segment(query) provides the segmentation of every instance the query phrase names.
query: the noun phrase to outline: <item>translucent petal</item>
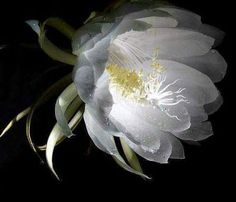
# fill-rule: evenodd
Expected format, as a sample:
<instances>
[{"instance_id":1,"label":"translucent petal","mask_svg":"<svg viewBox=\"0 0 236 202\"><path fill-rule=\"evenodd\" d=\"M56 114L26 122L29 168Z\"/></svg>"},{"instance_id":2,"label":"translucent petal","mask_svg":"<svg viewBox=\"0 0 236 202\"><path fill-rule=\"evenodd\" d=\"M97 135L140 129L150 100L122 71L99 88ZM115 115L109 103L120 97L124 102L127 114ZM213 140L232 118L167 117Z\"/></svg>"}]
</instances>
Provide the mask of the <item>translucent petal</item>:
<instances>
[{"instance_id":1,"label":"translucent petal","mask_svg":"<svg viewBox=\"0 0 236 202\"><path fill-rule=\"evenodd\" d=\"M82 66L76 70L73 79L76 86L76 88L80 97L85 103L89 103L92 98L95 86L94 75L93 69L89 66Z\"/></svg>"},{"instance_id":2,"label":"translucent petal","mask_svg":"<svg viewBox=\"0 0 236 202\"><path fill-rule=\"evenodd\" d=\"M39 21L37 20L29 20L25 22L38 34L39 36L41 32L40 30Z\"/></svg>"},{"instance_id":3,"label":"translucent petal","mask_svg":"<svg viewBox=\"0 0 236 202\"><path fill-rule=\"evenodd\" d=\"M160 141L160 145L159 149L151 151L149 151L141 146L134 143L127 138L125 140L130 147L138 154L142 157L150 161L152 161L160 163L168 163L168 159L170 158L172 151L172 146L170 141L169 141L167 136L163 135L162 134Z\"/></svg>"},{"instance_id":4,"label":"translucent petal","mask_svg":"<svg viewBox=\"0 0 236 202\"><path fill-rule=\"evenodd\" d=\"M203 106L199 107L200 106L194 106L190 104L185 106L186 107L188 112L191 117L191 123L200 122L206 121L208 119L208 115Z\"/></svg>"},{"instance_id":5,"label":"translucent petal","mask_svg":"<svg viewBox=\"0 0 236 202\"><path fill-rule=\"evenodd\" d=\"M132 60L134 60L134 55L138 53L139 55L136 60L142 56L144 58L152 58L154 51L158 50L158 59L167 58L171 59L176 58L198 56L206 54L211 48L215 40L198 32L188 30L173 28L153 28L146 31L130 31L120 35L114 40L109 48L110 54L115 54L115 57L122 61L125 64L129 63Z\"/></svg>"},{"instance_id":6,"label":"translucent petal","mask_svg":"<svg viewBox=\"0 0 236 202\"><path fill-rule=\"evenodd\" d=\"M158 124L152 125L144 118L140 118L134 111L127 107L122 106L119 104L114 104L111 112L109 118L112 122L117 128L117 129L123 133L133 142L137 144L141 145L151 151L153 150L157 150L159 148L160 144L160 136L163 132L155 126Z\"/></svg>"},{"instance_id":7,"label":"translucent petal","mask_svg":"<svg viewBox=\"0 0 236 202\"><path fill-rule=\"evenodd\" d=\"M178 26L180 27L184 27L196 29L200 27L202 23L201 22L201 17L198 15L190 11L184 9L173 7L160 7L159 10L162 10L167 12L175 18L178 22Z\"/></svg>"},{"instance_id":8,"label":"translucent petal","mask_svg":"<svg viewBox=\"0 0 236 202\"><path fill-rule=\"evenodd\" d=\"M172 150L170 158L173 159L184 159L185 157L184 149L182 144L177 138L172 135L168 134L168 138L172 146Z\"/></svg>"},{"instance_id":9,"label":"translucent petal","mask_svg":"<svg viewBox=\"0 0 236 202\"><path fill-rule=\"evenodd\" d=\"M220 108L223 103L223 99L221 95L220 96L220 92L219 95L216 99L216 100L211 103L208 104L204 106L204 108L209 115L213 114L214 113Z\"/></svg>"},{"instance_id":10,"label":"translucent petal","mask_svg":"<svg viewBox=\"0 0 236 202\"><path fill-rule=\"evenodd\" d=\"M75 55L79 55L81 51L86 50L93 48L96 43L103 38L112 31L113 27L114 27L114 23L88 23L76 31L75 35L73 38L72 44L73 52Z\"/></svg>"},{"instance_id":11,"label":"translucent petal","mask_svg":"<svg viewBox=\"0 0 236 202\"><path fill-rule=\"evenodd\" d=\"M178 26L181 27L185 27L190 28L194 30L198 31L209 36L210 36L215 39L214 47L218 46L222 41L224 37L224 32L217 28L213 26L205 24L202 24L200 16L190 11L179 8L171 7L162 7L157 9L165 11L167 12L175 18L178 22Z\"/></svg>"},{"instance_id":12,"label":"translucent petal","mask_svg":"<svg viewBox=\"0 0 236 202\"><path fill-rule=\"evenodd\" d=\"M209 77L202 73L190 67L183 64L168 60L159 60L159 62L162 66L166 68L166 69L164 73L166 77L166 83L170 83L178 79L178 82L177 82L168 89L172 91L177 91L178 89L183 88L185 89L182 93L190 102L193 105L198 106L202 106L204 105L212 102L218 97L219 93L215 86Z\"/></svg>"},{"instance_id":13,"label":"translucent petal","mask_svg":"<svg viewBox=\"0 0 236 202\"><path fill-rule=\"evenodd\" d=\"M163 27L161 28L168 27L175 27L179 24L177 22L174 18L168 17L164 17L150 16L152 17L147 17L136 19L139 21L141 21L151 25L154 28L158 28Z\"/></svg>"},{"instance_id":14,"label":"translucent petal","mask_svg":"<svg viewBox=\"0 0 236 202\"><path fill-rule=\"evenodd\" d=\"M206 24L202 24L199 29L199 31L209 36L210 36L215 39L214 47L219 46L223 39L224 39L225 33L219 29L213 26Z\"/></svg>"},{"instance_id":15,"label":"translucent petal","mask_svg":"<svg viewBox=\"0 0 236 202\"><path fill-rule=\"evenodd\" d=\"M97 121L94 116L92 116L89 112L93 110L87 106L86 106L84 115L84 119L86 124L86 127L91 138L96 146L103 151L109 154L110 154L116 158L121 166L126 170L133 173L141 176L146 178L150 178L149 177L140 172L139 172L128 166L120 155L117 149L114 139L113 135L105 130L104 129Z\"/></svg>"},{"instance_id":16,"label":"translucent petal","mask_svg":"<svg viewBox=\"0 0 236 202\"><path fill-rule=\"evenodd\" d=\"M188 130L184 131L180 133L173 133L175 136L183 140L198 141L204 140L205 139L213 135L212 127L210 122L203 122L194 125L192 124L191 128Z\"/></svg>"},{"instance_id":17,"label":"translucent petal","mask_svg":"<svg viewBox=\"0 0 236 202\"><path fill-rule=\"evenodd\" d=\"M189 57L173 59L171 59L194 68L201 72L205 74L212 79L213 82L218 82L223 79L226 73L227 68L227 64L223 57L220 55L218 51L214 50L210 50L207 54L200 56Z\"/></svg>"}]
</instances>

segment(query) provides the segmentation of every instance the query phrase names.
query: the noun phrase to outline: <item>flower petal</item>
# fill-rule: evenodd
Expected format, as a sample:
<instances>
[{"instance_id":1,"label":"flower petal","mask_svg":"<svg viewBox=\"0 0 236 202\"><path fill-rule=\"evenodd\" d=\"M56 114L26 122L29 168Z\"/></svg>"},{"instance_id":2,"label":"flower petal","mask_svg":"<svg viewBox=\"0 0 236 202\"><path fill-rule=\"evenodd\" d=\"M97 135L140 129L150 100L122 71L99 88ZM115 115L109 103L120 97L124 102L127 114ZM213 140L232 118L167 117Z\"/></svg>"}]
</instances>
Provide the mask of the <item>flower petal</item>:
<instances>
[{"instance_id":1,"label":"flower petal","mask_svg":"<svg viewBox=\"0 0 236 202\"><path fill-rule=\"evenodd\" d=\"M153 28L170 27L175 27L179 24L178 23L174 18L168 17L163 17L153 16L149 16L151 17L146 17L137 19L137 21L141 21L151 25Z\"/></svg>"},{"instance_id":2,"label":"flower petal","mask_svg":"<svg viewBox=\"0 0 236 202\"><path fill-rule=\"evenodd\" d=\"M223 99L221 95L220 96L220 92L219 95L216 99L216 100L211 103L208 104L204 106L204 108L209 115L213 114L215 112L220 108L223 103Z\"/></svg>"},{"instance_id":3,"label":"flower petal","mask_svg":"<svg viewBox=\"0 0 236 202\"><path fill-rule=\"evenodd\" d=\"M93 110L90 108L86 105L84 114L84 118L86 125L87 130L89 134L94 143L98 148L107 153L110 154L117 159L119 164L126 170L135 174L139 175L148 179L150 179L149 177L142 173L135 170L125 163L125 162L119 153L116 146L113 135L105 130L104 129L97 121L94 116L93 117L91 113L89 113Z\"/></svg>"},{"instance_id":4,"label":"flower petal","mask_svg":"<svg viewBox=\"0 0 236 202\"><path fill-rule=\"evenodd\" d=\"M194 124L194 125L192 124L191 128L188 130L184 131L180 133L173 133L175 136L183 140L198 141L204 140L213 135L212 127L210 122L201 122L203 123Z\"/></svg>"},{"instance_id":5,"label":"flower petal","mask_svg":"<svg viewBox=\"0 0 236 202\"><path fill-rule=\"evenodd\" d=\"M126 134L128 138L134 142L143 146L154 150L159 148L160 135L164 133L164 131L169 132L176 131L180 131L187 130L190 126L190 118L187 114L185 119L179 120L174 117L169 116L158 108L154 108L151 106L139 106L133 103L129 104L125 103L117 103L113 105L109 118L117 128L117 129ZM180 110L182 109L180 105Z\"/></svg>"},{"instance_id":6,"label":"flower petal","mask_svg":"<svg viewBox=\"0 0 236 202\"><path fill-rule=\"evenodd\" d=\"M168 138L172 146L172 150L170 158L173 159L184 159L185 157L184 149L182 144L175 136L168 134Z\"/></svg>"},{"instance_id":7,"label":"flower petal","mask_svg":"<svg viewBox=\"0 0 236 202\"><path fill-rule=\"evenodd\" d=\"M160 148L154 151L150 151L144 148L140 145L138 145L134 143L127 138L125 138L126 143L138 154L142 157L150 161L152 161L160 163L168 163L168 159L170 158L172 151L172 146L170 141L169 141L167 136L163 135L162 134L160 141Z\"/></svg>"},{"instance_id":8,"label":"flower petal","mask_svg":"<svg viewBox=\"0 0 236 202\"><path fill-rule=\"evenodd\" d=\"M223 39L224 39L225 33L219 29L213 26L206 24L202 24L199 29L199 31L209 36L210 36L215 39L214 47L219 46Z\"/></svg>"},{"instance_id":9,"label":"flower petal","mask_svg":"<svg viewBox=\"0 0 236 202\"><path fill-rule=\"evenodd\" d=\"M165 73L164 73L166 77L166 83L170 83L178 79L178 82L177 82L169 88L169 90L176 91L180 88L185 88L185 89L182 94L189 100L192 105L198 106L202 106L204 105L212 102L218 97L219 93L212 81L204 74L190 67L180 63L168 60L159 60L159 62L162 66L166 68Z\"/></svg>"},{"instance_id":10,"label":"flower petal","mask_svg":"<svg viewBox=\"0 0 236 202\"><path fill-rule=\"evenodd\" d=\"M227 68L227 64L223 57L220 55L218 51L214 50L210 50L207 54L200 56L189 57L173 59L173 60L184 64L194 68L199 71L205 74L212 79L213 82L218 82L223 79L226 73Z\"/></svg>"},{"instance_id":11,"label":"flower petal","mask_svg":"<svg viewBox=\"0 0 236 202\"><path fill-rule=\"evenodd\" d=\"M133 57L138 55L137 61L140 57L144 58L152 58L154 51L158 50L158 58L161 59L166 58L170 59L175 58L198 56L206 54L211 48L215 40L198 32L176 28L152 28L145 31L130 31L120 35L114 40L113 40L109 49L110 55L115 53L115 57L122 61L126 64L135 59Z\"/></svg>"},{"instance_id":12,"label":"flower petal","mask_svg":"<svg viewBox=\"0 0 236 202\"><path fill-rule=\"evenodd\" d=\"M160 7L159 10L162 10L167 12L175 18L178 22L178 26L180 27L184 27L196 29L200 27L202 23L201 21L201 17L198 15L192 12L187 10L174 7Z\"/></svg>"},{"instance_id":13,"label":"flower petal","mask_svg":"<svg viewBox=\"0 0 236 202\"><path fill-rule=\"evenodd\" d=\"M96 43L103 38L112 31L113 28L114 30L114 23L89 23L78 29L73 38L72 45L73 50L73 54L78 55L83 51L80 50L87 50L93 48Z\"/></svg>"}]
</instances>

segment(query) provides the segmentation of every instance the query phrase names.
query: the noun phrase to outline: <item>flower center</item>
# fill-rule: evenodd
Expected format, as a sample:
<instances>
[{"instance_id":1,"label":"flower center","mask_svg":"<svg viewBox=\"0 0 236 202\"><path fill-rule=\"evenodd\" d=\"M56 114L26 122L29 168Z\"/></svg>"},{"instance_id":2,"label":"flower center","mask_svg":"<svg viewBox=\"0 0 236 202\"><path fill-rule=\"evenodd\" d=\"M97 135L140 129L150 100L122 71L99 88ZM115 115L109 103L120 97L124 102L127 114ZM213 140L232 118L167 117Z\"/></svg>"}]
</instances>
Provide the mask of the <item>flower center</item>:
<instances>
[{"instance_id":1,"label":"flower center","mask_svg":"<svg viewBox=\"0 0 236 202\"><path fill-rule=\"evenodd\" d=\"M128 67L124 67L118 64L122 64L121 62L117 63L113 60L109 61L106 70L109 75L109 86L110 90L113 95L118 93L123 97L132 101L143 105L150 104L154 107L159 106L161 109L163 105L171 106L179 104L181 102L189 103L188 99L184 95L180 94L186 89L184 88L180 88L176 91L168 89L175 87L180 78L167 84L166 81L166 77L165 73L167 68L162 66L159 62L158 57L158 47L153 52L149 66L150 66L152 71L144 71L142 67L141 70L135 70ZM139 63L144 65L144 61Z\"/></svg>"},{"instance_id":2,"label":"flower center","mask_svg":"<svg viewBox=\"0 0 236 202\"><path fill-rule=\"evenodd\" d=\"M123 97L135 99L137 93L143 92L144 88L144 83L142 77L142 73L141 71L139 72L122 67L121 67L117 65L109 64L106 68L106 70L109 74L110 86L111 88L115 88L115 90L119 92Z\"/></svg>"}]
</instances>

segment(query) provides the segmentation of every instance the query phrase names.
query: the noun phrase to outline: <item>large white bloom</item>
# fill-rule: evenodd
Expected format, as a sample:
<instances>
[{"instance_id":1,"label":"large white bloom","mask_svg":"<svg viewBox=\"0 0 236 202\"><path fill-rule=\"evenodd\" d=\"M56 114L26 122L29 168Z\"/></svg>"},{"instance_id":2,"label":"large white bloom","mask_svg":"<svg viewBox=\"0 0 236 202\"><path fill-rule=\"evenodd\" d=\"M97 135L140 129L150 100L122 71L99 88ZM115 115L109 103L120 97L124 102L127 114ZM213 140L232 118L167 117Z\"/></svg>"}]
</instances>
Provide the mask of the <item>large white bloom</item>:
<instances>
[{"instance_id":1,"label":"large white bloom","mask_svg":"<svg viewBox=\"0 0 236 202\"><path fill-rule=\"evenodd\" d=\"M74 70L74 81L81 99L86 103L84 118L88 132L96 146L108 153L114 155L118 152L114 140L114 136L122 137L135 152L146 159L161 163L167 163L169 159L184 159L184 151L180 140L197 141L204 140L213 134L211 124L208 120L208 115L216 111L222 103L220 95L214 84L224 77L227 65L222 56L214 49L220 42L223 37L223 32L209 25L202 24L200 16L189 11L171 6L154 4L127 3L112 14L95 18L78 30L73 43L74 54L79 58Z\"/></svg>"}]
</instances>

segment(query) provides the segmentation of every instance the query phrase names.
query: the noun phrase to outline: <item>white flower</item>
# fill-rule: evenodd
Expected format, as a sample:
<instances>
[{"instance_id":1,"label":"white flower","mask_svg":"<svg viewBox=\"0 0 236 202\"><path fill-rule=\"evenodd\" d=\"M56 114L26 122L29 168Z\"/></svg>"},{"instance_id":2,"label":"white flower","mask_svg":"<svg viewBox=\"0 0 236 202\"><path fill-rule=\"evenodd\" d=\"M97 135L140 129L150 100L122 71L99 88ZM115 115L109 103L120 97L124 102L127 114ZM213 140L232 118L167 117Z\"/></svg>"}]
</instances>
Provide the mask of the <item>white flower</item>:
<instances>
[{"instance_id":1,"label":"white flower","mask_svg":"<svg viewBox=\"0 0 236 202\"><path fill-rule=\"evenodd\" d=\"M184 159L184 151L180 140L189 141L198 141L206 139L213 134L211 124L208 120L208 115L216 111L222 103L222 99L213 82L218 82L224 77L227 65L222 56L214 49L220 42L223 37L223 32L209 25L202 24L200 16L189 11L171 6L154 4L127 3L116 11L109 15L94 18L77 31L73 44L74 52L79 58L74 70L74 80L80 97L86 104L84 118L89 135L98 148L114 156L118 153L113 137L122 137L131 148L139 155L148 160L160 163L167 163L169 159Z\"/></svg>"}]
</instances>

